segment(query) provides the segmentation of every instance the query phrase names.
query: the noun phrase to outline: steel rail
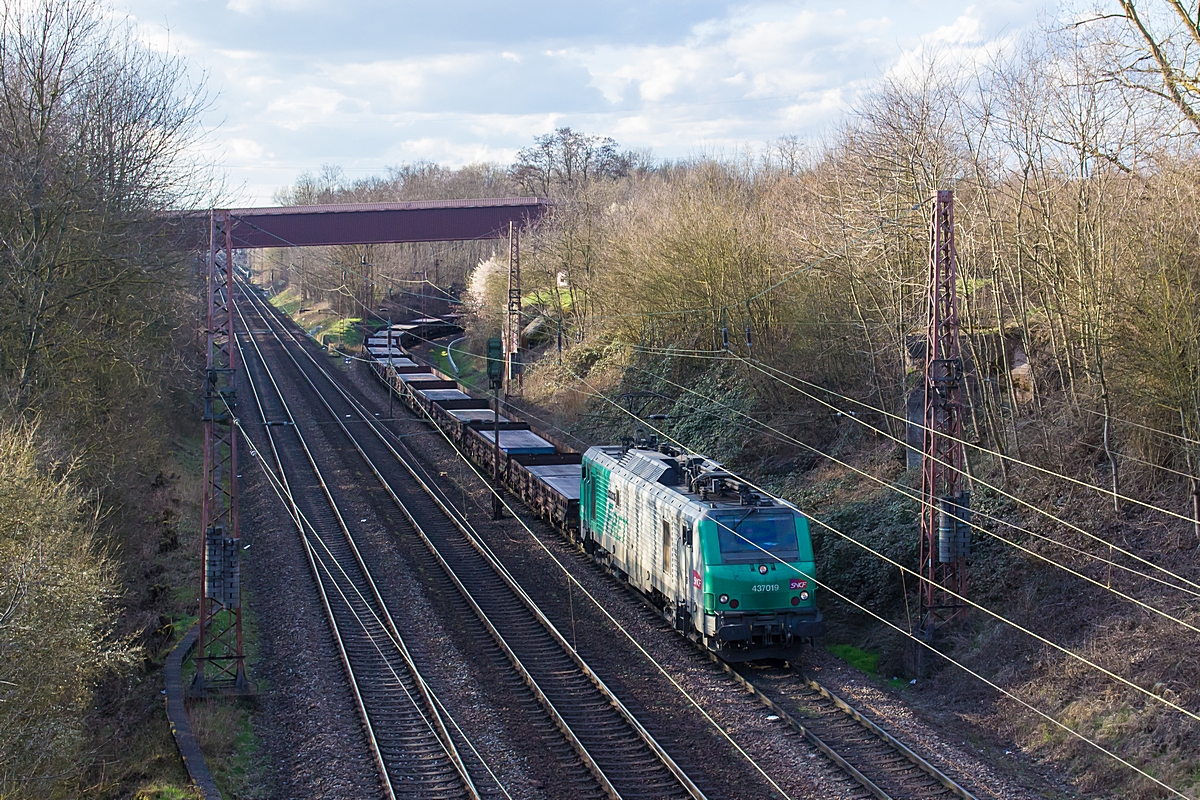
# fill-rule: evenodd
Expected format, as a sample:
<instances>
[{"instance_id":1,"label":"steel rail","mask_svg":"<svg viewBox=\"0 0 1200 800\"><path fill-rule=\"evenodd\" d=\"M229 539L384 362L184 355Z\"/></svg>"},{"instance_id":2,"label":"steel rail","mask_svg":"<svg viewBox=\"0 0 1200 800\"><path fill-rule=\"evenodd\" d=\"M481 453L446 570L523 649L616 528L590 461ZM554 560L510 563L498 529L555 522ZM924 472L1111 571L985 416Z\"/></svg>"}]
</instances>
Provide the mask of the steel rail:
<instances>
[{"instance_id":1,"label":"steel rail","mask_svg":"<svg viewBox=\"0 0 1200 800\"><path fill-rule=\"evenodd\" d=\"M296 425L290 407L269 368L261 349L251 333L249 338L264 372L271 383L285 415L287 426L292 429L349 548L371 599L363 597L360 588L339 562L339 569L400 654L403 664L425 707L421 707L390 664L388 668L451 762L467 796L478 800L479 794L443 720L428 685L414 663L355 543L306 441ZM347 636L337 619L318 566L319 552L304 530L299 509L279 453L279 446L264 407L239 338L238 345L247 368L246 373L277 465L279 477L291 506L289 511L305 542L306 554L322 597L322 601L350 681L377 765L383 774L389 797L396 797L395 788L377 732L362 694L362 680L355 670L347 646ZM363 629L364 634L385 661L386 657L369 631L367 622L343 593L347 608ZM333 575L328 574L329 582L342 594ZM322 539L322 545L332 558L337 558ZM321 536L309 522L315 537ZM322 564L327 574L330 567Z\"/></svg>"},{"instance_id":2,"label":"steel rail","mask_svg":"<svg viewBox=\"0 0 1200 800\"><path fill-rule=\"evenodd\" d=\"M977 800L974 795L941 771L929 761L918 754L880 726L869 719L835 693L813 679L801 674L800 677L815 691L834 703L835 706L880 738L953 793L964 800Z\"/></svg>"},{"instance_id":3,"label":"steel rail","mask_svg":"<svg viewBox=\"0 0 1200 800\"><path fill-rule=\"evenodd\" d=\"M871 720L835 693L808 676L797 671L797 675L814 691L819 694L838 710L852 719L897 753L901 755L954 795L965 800L978 800L973 794L880 726ZM789 712L728 664L710 653L705 653L711 660L718 664L742 686L754 695L758 700L777 714L878 800L892 800L892 796L872 780L813 730L799 721ZM633 595L658 617L660 613L637 592ZM428 423L437 424L426 415Z\"/></svg>"},{"instance_id":4,"label":"steel rail","mask_svg":"<svg viewBox=\"0 0 1200 800\"><path fill-rule=\"evenodd\" d=\"M406 471L415 483L462 535L489 568L496 573L556 644L665 767L689 797L701 800L705 795L651 734L644 727L596 673L577 653L487 546L434 487L419 474L410 461L392 446L376 421L341 387L272 310L273 324L284 333L375 435L391 455ZM621 798L619 791L584 742L498 629L433 541L422 524L398 495L382 472L292 353L285 348L286 353L388 494L438 561L449 578L476 613L568 740L608 795ZM251 300L260 306L265 305L259 297Z\"/></svg>"},{"instance_id":5,"label":"steel rail","mask_svg":"<svg viewBox=\"0 0 1200 800\"><path fill-rule=\"evenodd\" d=\"M776 714L794 730L801 734L878 800L893 800L894 796L879 786L879 777L873 779L856 766L815 730L813 725L806 725L779 702L753 683L734 667L711 654L706 654L740 685L752 694L757 700ZM880 726L872 721L838 695L793 667L791 673L803 681L807 687L821 696L834 708L860 725L880 742L922 770L929 778L954 795L965 800L978 800L974 795Z\"/></svg>"},{"instance_id":6,"label":"steel rail","mask_svg":"<svg viewBox=\"0 0 1200 800\"><path fill-rule=\"evenodd\" d=\"M389 800L396 800L395 790L375 733L374 726L359 688L359 682L349 658L344 641L321 580L293 493L282 464L274 436L271 432L272 422L268 420L239 341L239 354L260 417L263 421L264 429L276 466L279 482L287 498L285 506L304 543L305 555L320 592L323 608L337 647L344 668L347 674L357 710L364 726L368 744ZM288 425L295 426L286 407L285 411L289 416ZM249 445L254 448L252 440Z\"/></svg>"}]
</instances>

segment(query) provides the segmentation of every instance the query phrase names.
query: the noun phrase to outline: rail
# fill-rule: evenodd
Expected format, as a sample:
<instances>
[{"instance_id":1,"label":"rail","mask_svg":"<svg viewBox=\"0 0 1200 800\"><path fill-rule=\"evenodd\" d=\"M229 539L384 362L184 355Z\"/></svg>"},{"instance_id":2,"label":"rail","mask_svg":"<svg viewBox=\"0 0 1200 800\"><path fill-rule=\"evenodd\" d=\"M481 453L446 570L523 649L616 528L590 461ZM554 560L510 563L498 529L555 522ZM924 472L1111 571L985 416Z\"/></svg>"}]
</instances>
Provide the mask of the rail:
<instances>
[{"instance_id":1,"label":"rail","mask_svg":"<svg viewBox=\"0 0 1200 800\"><path fill-rule=\"evenodd\" d=\"M421 469L401 441L393 446L378 422L338 383L271 309L263 313L261 300L247 293L281 345L286 334L312 367L307 370L288 346L283 349L306 383L435 558L450 581L462 595L606 794L613 797L688 795L699 800L706 796L569 644L462 517ZM345 419L366 424L375 439L358 437L347 425ZM330 397L316 385L314 374L335 390ZM386 475L380 464L404 468L399 474ZM646 750L628 747L630 741L639 741ZM654 761L663 774L655 777ZM333 408L331 397L341 408Z\"/></svg>"}]
</instances>

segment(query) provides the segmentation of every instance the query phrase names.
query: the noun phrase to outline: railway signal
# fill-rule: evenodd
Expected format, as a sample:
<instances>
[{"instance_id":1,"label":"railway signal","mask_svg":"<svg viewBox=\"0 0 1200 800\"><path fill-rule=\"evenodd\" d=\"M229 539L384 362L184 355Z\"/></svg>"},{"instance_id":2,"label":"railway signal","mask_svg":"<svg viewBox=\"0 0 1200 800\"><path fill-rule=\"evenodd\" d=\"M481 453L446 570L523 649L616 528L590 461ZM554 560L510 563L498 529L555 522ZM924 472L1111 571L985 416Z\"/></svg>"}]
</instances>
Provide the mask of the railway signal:
<instances>
[{"instance_id":1,"label":"railway signal","mask_svg":"<svg viewBox=\"0 0 1200 800\"><path fill-rule=\"evenodd\" d=\"M953 191L939 189L934 197L930 234L923 428L921 537L919 554L920 592L920 628L917 634L928 642L938 628L966 616L966 606L953 595L964 596L967 590L967 560L970 544L970 494L964 486L963 415L964 364L960 348L956 280L956 256L954 238Z\"/></svg>"}]
</instances>

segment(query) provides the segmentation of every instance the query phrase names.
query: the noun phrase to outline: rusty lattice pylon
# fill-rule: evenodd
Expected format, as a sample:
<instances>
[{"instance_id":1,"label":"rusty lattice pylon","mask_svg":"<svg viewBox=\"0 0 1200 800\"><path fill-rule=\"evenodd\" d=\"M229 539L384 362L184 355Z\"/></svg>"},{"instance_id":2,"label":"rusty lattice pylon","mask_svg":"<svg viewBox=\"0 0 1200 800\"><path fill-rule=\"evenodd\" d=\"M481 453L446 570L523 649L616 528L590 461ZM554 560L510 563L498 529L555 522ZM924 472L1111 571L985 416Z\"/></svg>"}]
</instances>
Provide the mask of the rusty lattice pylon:
<instances>
[{"instance_id":1,"label":"rusty lattice pylon","mask_svg":"<svg viewBox=\"0 0 1200 800\"><path fill-rule=\"evenodd\" d=\"M204 424L201 574L198 639L196 657L197 669L191 692L197 694L248 690L242 636L242 609L240 599L240 538L238 510L236 433L232 422L236 398L236 358L232 219L229 211L210 211L210 244L207 262L207 358L203 418Z\"/></svg>"},{"instance_id":2,"label":"rusty lattice pylon","mask_svg":"<svg viewBox=\"0 0 1200 800\"><path fill-rule=\"evenodd\" d=\"M964 597L968 588L967 557L969 553L969 494L964 487L963 415L964 362L961 353L956 285L957 269L954 236L953 191L939 189L934 198L930 231L928 311L925 366L924 443L922 463L922 510L920 552L920 634L928 641L936 629L964 615L967 607L951 593Z\"/></svg>"}]
</instances>

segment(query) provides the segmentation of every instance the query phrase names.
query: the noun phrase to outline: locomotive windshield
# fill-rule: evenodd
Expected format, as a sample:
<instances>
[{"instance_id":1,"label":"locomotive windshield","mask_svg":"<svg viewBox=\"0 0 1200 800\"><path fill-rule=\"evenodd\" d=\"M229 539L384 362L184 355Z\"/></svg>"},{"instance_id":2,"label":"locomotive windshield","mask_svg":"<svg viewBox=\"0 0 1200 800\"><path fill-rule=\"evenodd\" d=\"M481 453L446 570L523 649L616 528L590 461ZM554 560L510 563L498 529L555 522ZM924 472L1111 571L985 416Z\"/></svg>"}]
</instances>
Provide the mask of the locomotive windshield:
<instances>
[{"instance_id":1,"label":"locomotive windshield","mask_svg":"<svg viewBox=\"0 0 1200 800\"><path fill-rule=\"evenodd\" d=\"M799 560L799 550L794 516L790 513L766 513L753 508L733 514L721 514L713 517L718 533L719 547L723 563L752 563L778 559L789 562Z\"/></svg>"}]
</instances>

